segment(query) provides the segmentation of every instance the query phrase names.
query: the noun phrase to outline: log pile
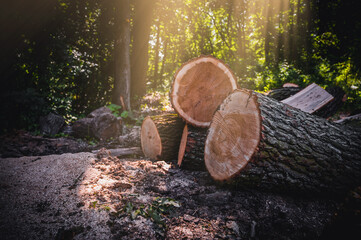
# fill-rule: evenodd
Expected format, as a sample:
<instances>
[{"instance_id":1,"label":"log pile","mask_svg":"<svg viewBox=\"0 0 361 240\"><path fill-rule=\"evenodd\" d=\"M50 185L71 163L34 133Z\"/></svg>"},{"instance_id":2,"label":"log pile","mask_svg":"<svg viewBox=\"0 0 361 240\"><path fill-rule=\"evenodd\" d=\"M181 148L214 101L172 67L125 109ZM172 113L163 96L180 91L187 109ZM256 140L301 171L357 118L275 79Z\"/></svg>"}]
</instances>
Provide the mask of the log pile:
<instances>
[{"instance_id":1,"label":"log pile","mask_svg":"<svg viewBox=\"0 0 361 240\"><path fill-rule=\"evenodd\" d=\"M234 182L238 185L253 186L269 189L285 190L291 192L340 194L356 186L361 185L361 137L357 131L332 123L327 120L292 107L269 97L244 89L237 89L236 78L230 69L221 61L212 57L199 57L184 64L175 75L170 96L172 105L178 114L148 117L143 122L141 133L142 150L148 158L172 161L182 168L193 170L207 170L212 178L217 181ZM333 112L322 109L328 104L323 104L316 113L325 112Z\"/></svg>"}]
</instances>

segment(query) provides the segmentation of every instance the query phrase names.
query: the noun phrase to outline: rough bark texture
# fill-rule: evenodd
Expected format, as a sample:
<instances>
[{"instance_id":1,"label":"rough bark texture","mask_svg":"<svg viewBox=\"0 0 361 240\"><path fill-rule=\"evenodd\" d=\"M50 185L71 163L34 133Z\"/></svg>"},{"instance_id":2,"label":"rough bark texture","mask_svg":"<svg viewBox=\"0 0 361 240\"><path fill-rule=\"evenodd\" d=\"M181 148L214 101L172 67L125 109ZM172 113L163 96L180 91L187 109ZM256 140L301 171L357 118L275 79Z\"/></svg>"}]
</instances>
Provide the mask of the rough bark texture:
<instances>
[{"instance_id":1,"label":"rough bark texture","mask_svg":"<svg viewBox=\"0 0 361 240\"><path fill-rule=\"evenodd\" d=\"M301 90L303 88L297 87L282 87L284 88L275 89L268 93L267 96L271 98L275 99L279 101L283 100L295 94Z\"/></svg>"},{"instance_id":2,"label":"rough bark texture","mask_svg":"<svg viewBox=\"0 0 361 240\"><path fill-rule=\"evenodd\" d=\"M152 116L146 117L143 122L141 132L141 143L143 152L145 156L154 159L168 161L176 161L183 128L185 123L175 114L163 114L165 115Z\"/></svg>"},{"instance_id":3,"label":"rough bark texture","mask_svg":"<svg viewBox=\"0 0 361 240\"><path fill-rule=\"evenodd\" d=\"M118 38L115 42L115 74L113 94L112 98L112 102L118 105L124 105L125 109L123 110L130 110L130 82L131 78L130 53L130 5L129 0L122 0L118 2L116 8L117 16L116 20L119 27L119 33Z\"/></svg>"},{"instance_id":4,"label":"rough bark texture","mask_svg":"<svg viewBox=\"0 0 361 240\"><path fill-rule=\"evenodd\" d=\"M201 57L193 59L182 65L175 75L170 96L172 104L175 110L188 124L198 127L208 127L215 111L222 102L233 90L237 89L237 81L235 76L226 64L220 60L210 56L201 56Z\"/></svg>"},{"instance_id":5,"label":"rough bark texture","mask_svg":"<svg viewBox=\"0 0 361 240\"><path fill-rule=\"evenodd\" d=\"M192 127L191 125L186 125L183 132L180 149L179 150L178 161L178 165L182 168L192 170L205 170L204 155L204 146L207 133L207 129L201 128Z\"/></svg>"},{"instance_id":6,"label":"rough bark texture","mask_svg":"<svg viewBox=\"0 0 361 240\"><path fill-rule=\"evenodd\" d=\"M216 114L224 114L223 111L228 105L232 107L232 98L238 94L249 94L249 101L236 103L240 106L253 104L259 105L261 119L260 126L262 130L260 142L249 161L238 169L234 170L234 174L224 178L223 181L237 175L237 182L243 184L257 186L268 189L284 190L293 192L316 193L322 194L331 193L344 193L353 187L361 184L361 135L350 128L343 128L326 120L289 107L263 95L249 92L245 90L238 90L227 98ZM210 139L210 135L207 136L205 160L208 169L208 163L227 155L227 151L243 150L243 145L238 143L244 141L240 136L232 140L233 144L223 151L216 152L208 149L212 153L207 155L207 147L217 144L217 138ZM212 120L210 131L217 125L217 121ZM233 115L241 114L236 107L232 111ZM227 158L220 161L229 161ZM238 106L233 103L233 107Z\"/></svg>"},{"instance_id":7,"label":"rough bark texture","mask_svg":"<svg viewBox=\"0 0 361 240\"><path fill-rule=\"evenodd\" d=\"M331 94L334 98L334 99L325 106L318 111L317 110L314 114L321 117L327 118L335 114L342 106L344 102L345 100L346 102L345 92L339 87L333 87L331 88L326 88L326 91Z\"/></svg>"}]
</instances>

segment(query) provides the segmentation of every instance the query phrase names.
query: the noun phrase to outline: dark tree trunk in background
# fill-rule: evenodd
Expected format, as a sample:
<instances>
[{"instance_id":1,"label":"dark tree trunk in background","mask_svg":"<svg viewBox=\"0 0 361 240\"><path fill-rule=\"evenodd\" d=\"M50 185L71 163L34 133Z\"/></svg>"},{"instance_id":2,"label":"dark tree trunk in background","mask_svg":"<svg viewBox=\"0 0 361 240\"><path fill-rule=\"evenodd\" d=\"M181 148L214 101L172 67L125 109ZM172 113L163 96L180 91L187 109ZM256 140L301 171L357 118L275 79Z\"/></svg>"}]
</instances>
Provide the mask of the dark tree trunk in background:
<instances>
[{"instance_id":1,"label":"dark tree trunk in background","mask_svg":"<svg viewBox=\"0 0 361 240\"><path fill-rule=\"evenodd\" d=\"M119 27L119 38L116 39L115 44L115 74L113 94L112 98L112 102L119 105L122 105L125 110L130 110L130 83L131 79L130 64L130 7L129 0L119 0L116 6L116 23Z\"/></svg>"},{"instance_id":2,"label":"dark tree trunk in background","mask_svg":"<svg viewBox=\"0 0 361 240\"><path fill-rule=\"evenodd\" d=\"M285 60L284 59L284 34L281 30L284 24L284 17L283 13L284 9L283 1L280 1L280 8L278 26L279 26L277 40L276 58L275 58L277 66L281 61Z\"/></svg>"},{"instance_id":3,"label":"dark tree trunk in background","mask_svg":"<svg viewBox=\"0 0 361 240\"><path fill-rule=\"evenodd\" d=\"M266 64L269 64L270 62L270 50L271 32L272 34L271 28L273 27L272 24L272 0L269 0L268 3L268 7L266 21L265 40L264 48L265 54L265 60Z\"/></svg>"},{"instance_id":4,"label":"dark tree trunk in background","mask_svg":"<svg viewBox=\"0 0 361 240\"><path fill-rule=\"evenodd\" d=\"M150 32L151 28L153 8L156 3L156 0L135 0L134 3L135 14L134 17L134 25L132 34L133 42L132 46L131 63L132 80L131 95L133 99L136 96L140 97L146 94L146 79L148 67L148 45Z\"/></svg>"},{"instance_id":5,"label":"dark tree trunk in background","mask_svg":"<svg viewBox=\"0 0 361 240\"><path fill-rule=\"evenodd\" d=\"M289 26L288 46L288 52L287 54L288 62L293 63L294 63L295 59L294 42L294 19L295 19L293 15L294 15L294 5L290 0L290 7Z\"/></svg>"}]
</instances>

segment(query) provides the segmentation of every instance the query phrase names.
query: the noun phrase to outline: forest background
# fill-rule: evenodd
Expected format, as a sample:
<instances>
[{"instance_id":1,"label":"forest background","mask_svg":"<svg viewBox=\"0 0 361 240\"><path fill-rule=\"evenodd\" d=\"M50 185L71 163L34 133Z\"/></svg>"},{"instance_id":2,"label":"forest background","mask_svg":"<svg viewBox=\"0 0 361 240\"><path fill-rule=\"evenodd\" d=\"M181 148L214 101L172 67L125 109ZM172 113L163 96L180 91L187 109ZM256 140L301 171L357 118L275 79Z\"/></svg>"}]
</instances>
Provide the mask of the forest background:
<instances>
[{"instance_id":1,"label":"forest background","mask_svg":"<svg viewBox=\"0 0 361 240\"><path fill-rule=\"evenodd\" d=\"M38 127L39 117L52 111L64 116L68 123L84 116L96 108L114 103L120 106L119 98L128 88L129 99L125 98L126 110L137 110L150 107L141 102L145 95L161 98L164 108L168 103L168 94L174 74L182 63L200 55L211 55L226 62L237 76L240 87L261 91L266 91L280 87L288 81L304 87L313 82L325 87L339 86L349 95L344 110L356 112L361 108L361 20L357 0L208 0L33 0L13 0L0 9L0 45L2 49L0 66L1 86L0 124L2 133L21 128L33 131Z\"/></svg>"}]
</instances>

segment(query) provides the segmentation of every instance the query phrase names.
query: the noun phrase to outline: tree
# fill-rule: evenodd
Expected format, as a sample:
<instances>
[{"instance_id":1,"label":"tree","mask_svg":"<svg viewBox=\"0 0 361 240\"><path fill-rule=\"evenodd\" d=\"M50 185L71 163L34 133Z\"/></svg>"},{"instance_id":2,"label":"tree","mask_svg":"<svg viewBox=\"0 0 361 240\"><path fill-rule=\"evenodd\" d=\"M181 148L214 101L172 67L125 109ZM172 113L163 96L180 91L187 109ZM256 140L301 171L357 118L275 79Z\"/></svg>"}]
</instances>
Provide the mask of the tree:
<instances>
[{"instance_id":1,"label":"tree","mask_svg":"<svg viewBox=\"0 0 361 240\"><path fill-rule=\"evenodd\" d=\"M132 34L133 41L132 42L131 65L131 74L132 72L131 80L132 84L131 89L131 93L132 99L136 96L143 96L146 92L146 83L148 64L148 52L150 29L152 21L153 10L156 0L149 0L145 1L141 0L134 0L134 22Z\"/></svg>"},{"instance_id":2,"label":"tree","mask_svg":"<svg viewBox=\"0 0 361 240\"><path fill-rule=\"evenodd\" d=\"M119 0L116 5L116 23L119 29L118 31L119 33L118 37L115 41L115 47L114 51L115 57L115 69L114 86L112 98L112 102L119 105L123 106L124 110L130 110L130 88L131 84L130 53L130 5L129 0Z\"/></svg>"}]
</instances>

